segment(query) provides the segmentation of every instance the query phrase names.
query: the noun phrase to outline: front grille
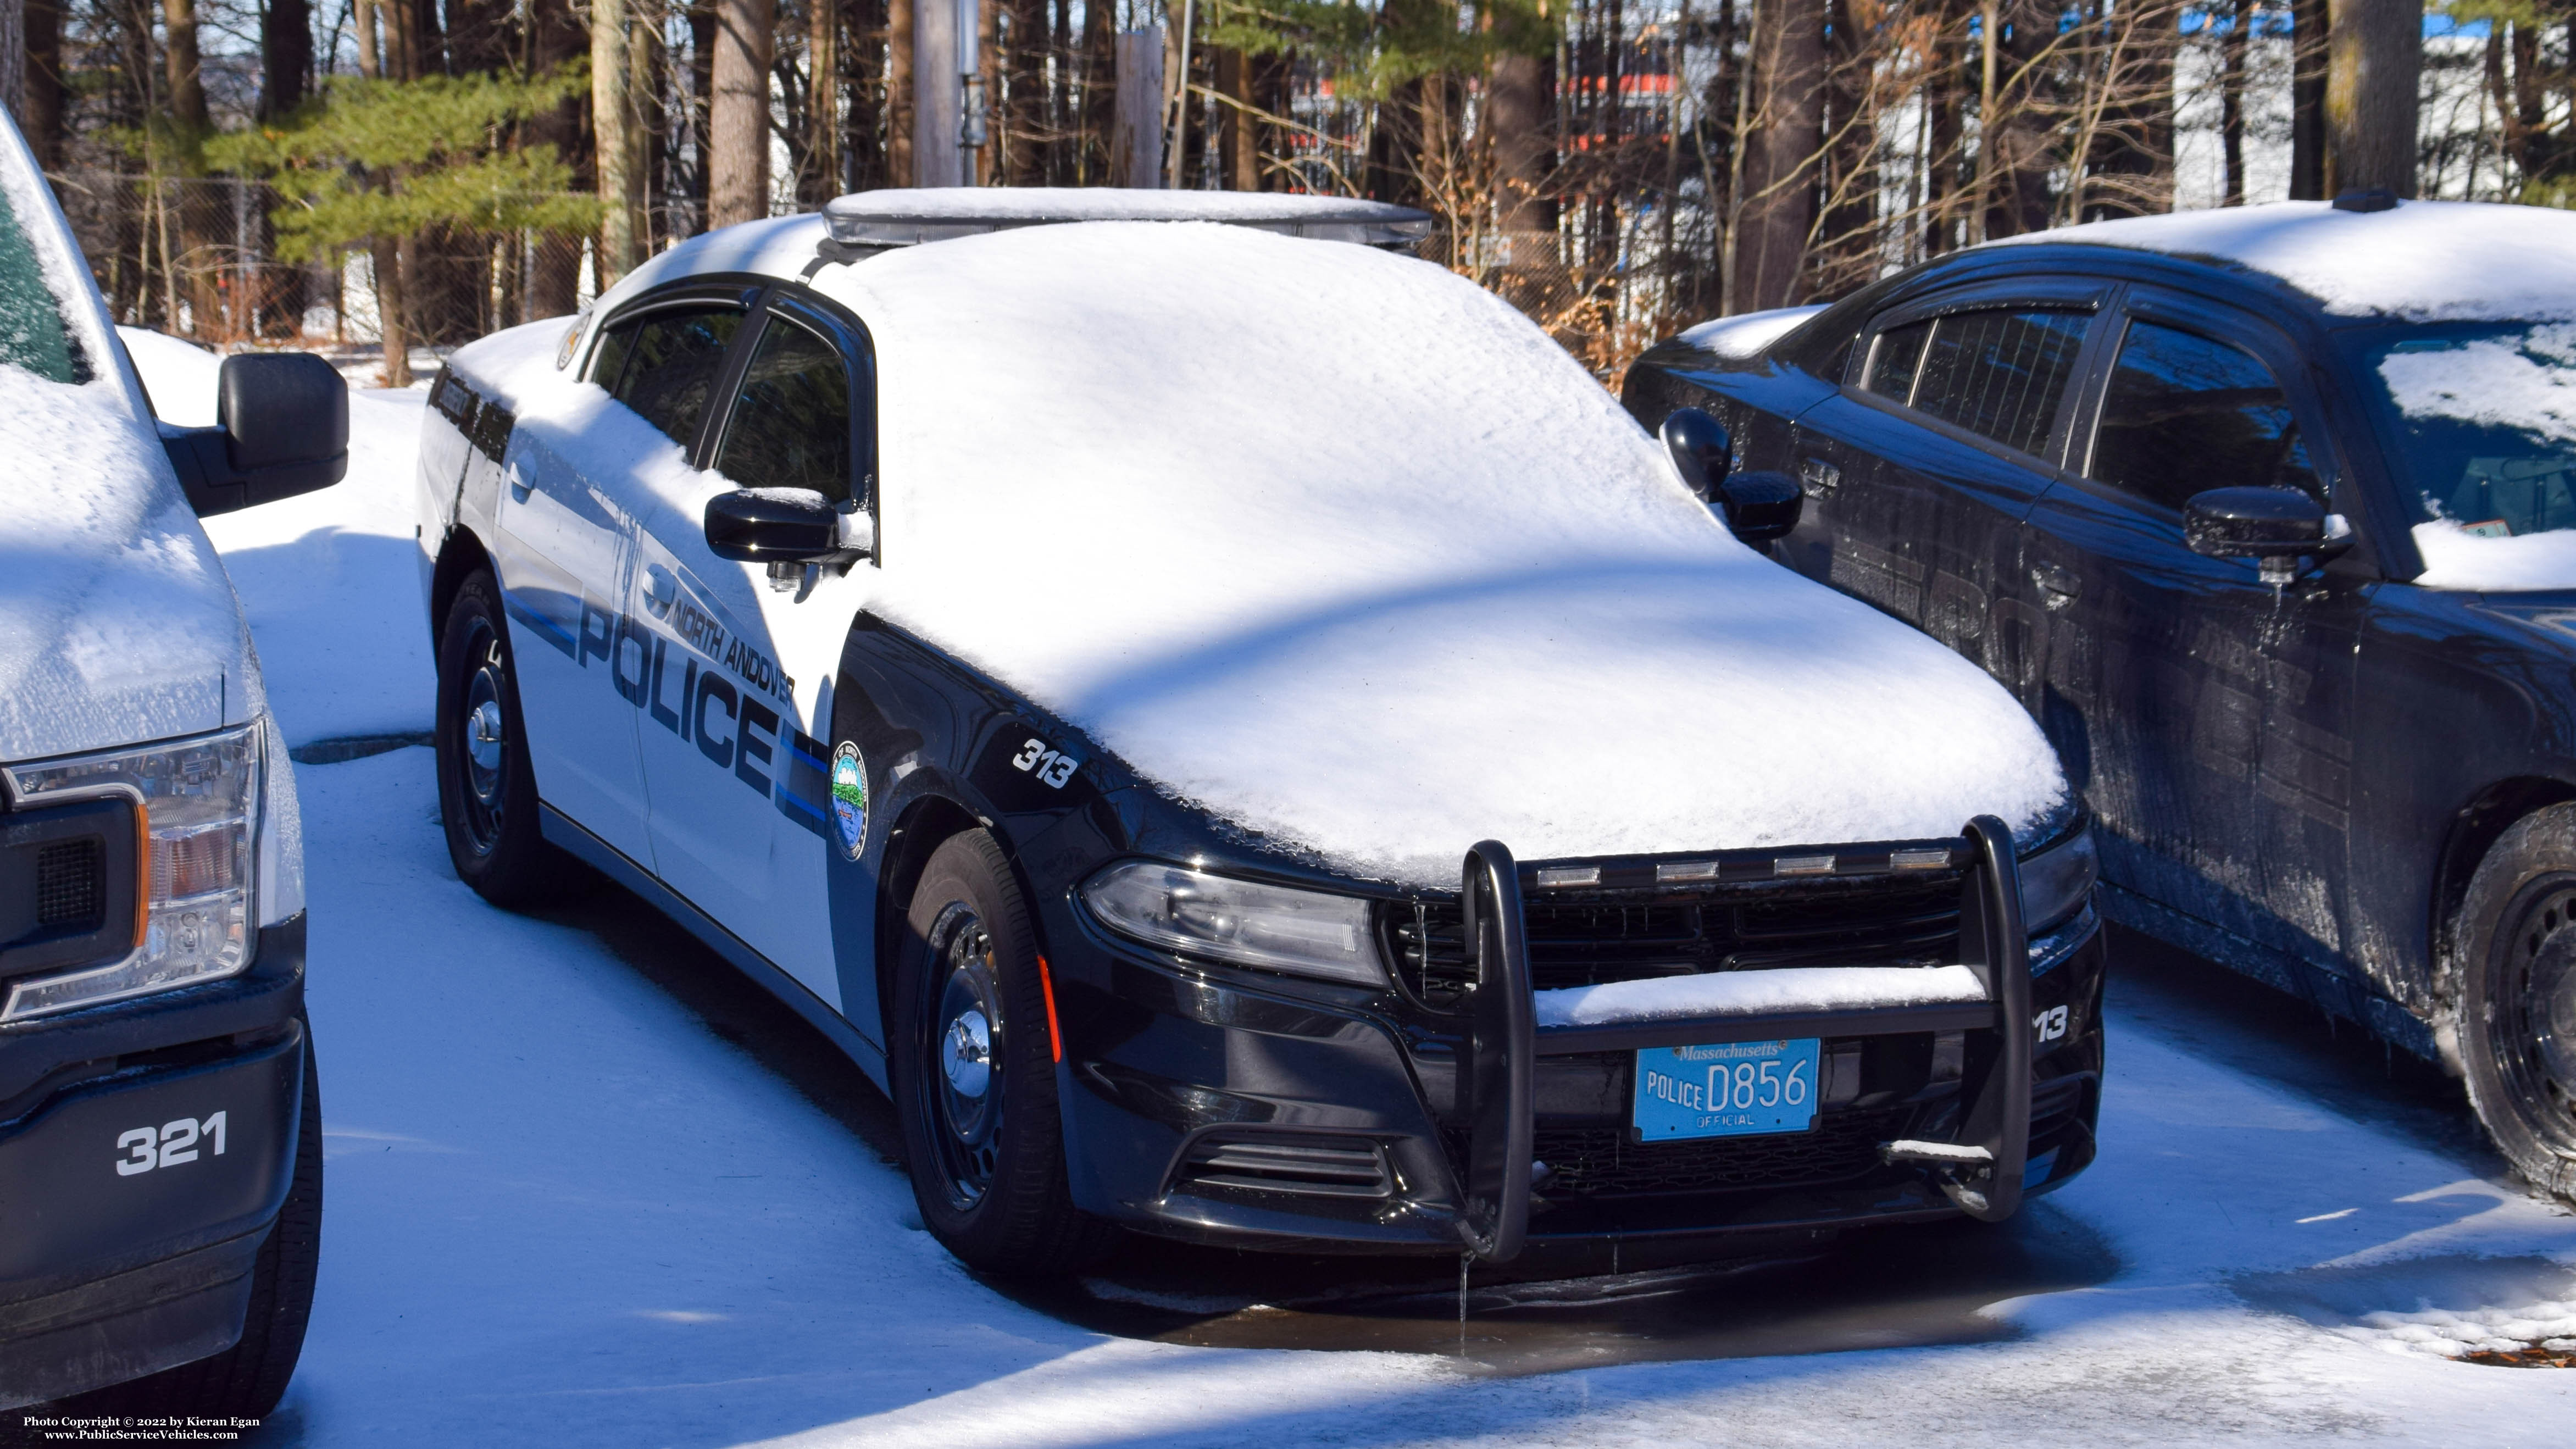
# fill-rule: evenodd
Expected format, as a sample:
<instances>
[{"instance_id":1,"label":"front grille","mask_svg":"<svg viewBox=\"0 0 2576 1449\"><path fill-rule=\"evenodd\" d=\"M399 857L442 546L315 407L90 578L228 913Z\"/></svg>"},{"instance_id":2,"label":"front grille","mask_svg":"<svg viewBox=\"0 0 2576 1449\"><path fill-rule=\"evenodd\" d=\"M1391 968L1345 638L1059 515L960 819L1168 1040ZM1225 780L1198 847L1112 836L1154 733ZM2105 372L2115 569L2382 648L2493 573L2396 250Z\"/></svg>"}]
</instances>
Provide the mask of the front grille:
<instances>
[{"instance_id":1,"label":"front grille","mask_svg":"<svg viewBox=\"0 0 2576 1449\"><path fill-rule=\"evenodd\" d=\"M1838 1183L1861 1177L1879 1167L1878 1145L1902 1134L1916 1109L1900 1108L1866 1112L1829 1113L1809 1132L1660 1142L1633 1142L1623 1127L1536 1130L1533 1151L1555 1173L1542 1195L1583 1198L1798 1187Z\"/></svg>"},{"instance_id":2,"label":"front grille","mask_svg":"<svg viewBox=\"0 0 2576 1449\"><path fill-rule=\"evenodd\" d=\"M1395 1188L1383 1151L1375 1142L1360 1138L1249 1134L1210 1134L1192 1145L1180 1168L1177 1186L1183 1190L1224 1189L1345 1198L1387 1198Z\"/></svg>"},{"instance_id":3,"label":"front grille","mask_svg":"<svg viewBox=\"0 0 2576 1449\"><path fill-rule=\"evenodd\" d=\"M36 873L36 927L46 933L91 931L103 924L106 904L106 885L102 844L96 839L78 839L45 845L38 853Z\"/></svg>"},{"instance_id":4,"label":"front grille","mask_svg":"<svg viewBox=\"0 0 2576 1449\"><path fill-rule=\"evenodd\" d=\"M1957 960L1960 877L1951 871L1935 875L1715 888L1690 897L1631 899L1528 897L1525 914L1534 988L1549 989L1718 971L1813 965L1928 965ZM1450 1001L1471 978L1460 910L1454 903L1389 904L1380 911L1386 951L1421 999L1438 1004Z\"/></svg>"}]
</instances>

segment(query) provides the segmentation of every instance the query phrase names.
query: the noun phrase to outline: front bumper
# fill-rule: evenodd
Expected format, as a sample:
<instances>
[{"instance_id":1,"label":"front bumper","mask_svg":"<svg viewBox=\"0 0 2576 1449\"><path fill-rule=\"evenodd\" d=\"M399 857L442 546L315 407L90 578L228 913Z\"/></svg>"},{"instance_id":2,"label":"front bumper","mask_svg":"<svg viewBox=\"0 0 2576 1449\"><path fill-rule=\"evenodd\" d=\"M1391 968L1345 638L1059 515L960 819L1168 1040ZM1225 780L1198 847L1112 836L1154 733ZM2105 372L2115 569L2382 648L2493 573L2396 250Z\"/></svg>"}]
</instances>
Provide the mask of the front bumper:
<instances>
[{"instance_id":1,"label":"front bumper","mask_svg":"<svg viewBox=\"0 0 2576 1449\"><path fill-rule=\"evenodd\" d=\"M291 1186L304 1088L302 1002L305 919L261 929L252 969L223 981L0 1028L0 1408L53 1399L197 1360L227 1348L240 1337L256 1255Z\"/></svg>"},{"instance_id":2,"label":"front bumper","mask_svg":"<svg viewBox=\"0 0 2576 1449\"><path fill-rule=\"evenodd\" d=\"M2001 1003L1879 1011L1840 1018L1657 1022L1652 1032L1548 1029L1528 1032L1523 1085L1511 1096L1509 1053L1481 1052L1474 1031L1431 1031L1364 992L1278 988L1250 974L1195 970L1110 941L1067 905L1047 923L1065 1026L1059 1082L1073 1195L1083 1209L1150 1233L1239 1246L1322 1252L1495 1253L1493 1204L1476 1202L1471 1184L1545 1163L1545 1174L1525 1194L1522 1241L1556 1244L1774 1233L1961 1215L1956 1172L1882 1155L1887 1142L1969 1140L1982 1107L2012 1095L1988 1090L2012 1056L2026 1083L2027 1143L2013 1153L2009 1198L2058 1186L2091 1162L2101 1067L2102 940L2090 908L2040 941L1995 943L2029 971L2022 1052L2009 1051L1997 1027ZM1815 1127L1804 1133L1643 1144L1628 1132L1637 1046L1818 1036L1831 1070Z\"/></svg>"}]
</instances>

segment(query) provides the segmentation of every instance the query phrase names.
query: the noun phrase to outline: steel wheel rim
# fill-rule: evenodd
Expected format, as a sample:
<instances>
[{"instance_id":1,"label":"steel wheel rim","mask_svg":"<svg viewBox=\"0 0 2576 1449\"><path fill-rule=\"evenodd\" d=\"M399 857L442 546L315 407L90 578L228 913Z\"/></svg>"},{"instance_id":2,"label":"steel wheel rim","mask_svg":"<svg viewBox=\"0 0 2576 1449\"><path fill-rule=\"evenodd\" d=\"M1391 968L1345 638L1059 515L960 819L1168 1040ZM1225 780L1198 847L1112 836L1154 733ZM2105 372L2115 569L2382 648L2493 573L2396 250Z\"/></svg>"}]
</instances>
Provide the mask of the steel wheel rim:
<instances>
[{"instance_id":1,"label":"steel wheel rim","mask_svg":"<svg viewBox=\"0 0 2576 1449\"><path fill-rule=\"evenodd\" d=\"M506 672L499 639L486 620L476 620L469 641L469 653L477 662L461 693L457 721L463 826L477 853L487 854L497 847L503 830L512 756L501 703Z\"/></svg>"},{"instance_id":2,"label":"steel wheel rim","mask_svg":"<svg viewBox=\"0 0 2576 1449\"><path fill-rule=\"evenodd\" d=\"M2559 872L2525 887L2508 917L2514 928L2498 940L2499 970L2483 1026L2505 1087L2523 1107L2533 1129L2557 1152L2576 1156L2576 877Z\"/></svg>"},{"instance_id":3,"label":"steel wheel rim","mask_svg":"<svg viewBox=\"0 0 2576 1449\"><path fill-rule=\"evenodd\" d=\"M919 1028L924 1115L941 1184L953 1208L970 1209L984 1198L995 1178L1007 1109L1006 1030L991 932L969 906L956 902L944 910L931 936L931 974Z\"/></svg>"}]
</instances>

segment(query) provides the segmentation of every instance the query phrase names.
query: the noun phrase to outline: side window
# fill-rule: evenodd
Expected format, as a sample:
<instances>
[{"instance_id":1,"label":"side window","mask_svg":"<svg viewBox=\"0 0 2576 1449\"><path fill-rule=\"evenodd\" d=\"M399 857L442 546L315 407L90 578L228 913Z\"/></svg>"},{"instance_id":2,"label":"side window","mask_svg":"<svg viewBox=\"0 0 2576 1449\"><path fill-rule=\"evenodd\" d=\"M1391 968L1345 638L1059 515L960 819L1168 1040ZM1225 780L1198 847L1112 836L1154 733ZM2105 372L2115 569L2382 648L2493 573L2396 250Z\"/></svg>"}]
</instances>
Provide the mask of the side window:
<instances>
[{"instance_id":1,"label":"side window","mask_svg":"<svg viewBox=\"0 0 2576 1449\"><path fill-rule=\"evenodd\" d=\"M1924 413L2028 454L2045 454L2050 432L2090 320L2090 313L2067 311L1997 310L1947 314L1934 322L1912 385L1912 407Z\"/></svg>"},{"instance_id":2,"label":"side window","mask_svg":"<svg viewBox=\"0 0 2576 1449\"><path fill-rule=\"evenodd\" d=\"M1901 404L1910 403L1926 343L1934 325L1927 320L1889 329L1875 338L1862 384L1866 390Z\"/></svg>"},{"instance_id":3,"label":"side window","mask_svg":"<svg viewBox=\"0 0 2576 1449\"><path fill-rule=\"evenodd\" d=\"M610 328L599 347L591 378L685 449L691 445L730 344L744 317L741 308L720 304L658 310Z\"/></svg>"},{"instance_id":4,"label":"side window","mask_svg":"<svg viewBox=\"0 0 2576 1449\"><path fill-rule=\"evenodd\" d=\"M2209 489L2234 486L2294 486L2322 499L2323 492L2282 389L2266 364L2239 348L2170 327L2133 319L2128 325L2097 428L2087 476L2178 510L2191 495Z\"/></svg>"},{"instance_id":5,"label":"side window","mask_svg":"<svg viewBox=\"0 0 2576 1449\"><path fill-rule=\"evenodd\" d=\"M747 487L810 488L837 502L851 498L852 420L849 372L840 351L829 339L773 313L746 368L715 466L730 480Z\"/></svg>"}]
</instances>

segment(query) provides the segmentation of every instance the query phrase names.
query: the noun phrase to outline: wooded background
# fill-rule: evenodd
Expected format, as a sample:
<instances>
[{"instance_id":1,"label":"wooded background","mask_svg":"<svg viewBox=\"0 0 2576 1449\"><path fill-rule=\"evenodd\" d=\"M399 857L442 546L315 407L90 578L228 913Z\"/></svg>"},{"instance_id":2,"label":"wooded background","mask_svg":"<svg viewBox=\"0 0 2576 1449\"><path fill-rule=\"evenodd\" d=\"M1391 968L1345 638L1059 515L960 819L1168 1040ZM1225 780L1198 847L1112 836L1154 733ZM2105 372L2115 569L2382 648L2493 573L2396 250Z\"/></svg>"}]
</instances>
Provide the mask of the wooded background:
<instances>
[{"instance_id":1,"label":"wooded background","mask_svg":"<svg viewBox=\"0 0 2576 1449\"><path fill-rule=\"evenodd\" d=\"M406 0L0 0L0 89L73 219L119 319L223 344L336 338L382 344L389 383L408 382L411 350L574 309L645 255L714 226L812 208L842 192L960 179L983 185L1133 185L1357 194L1424 207L1441 220L1423 254L1499 289L1608 378L1654 336L1711 316L1829 298L1928 254L2078 220L2385 187L2397 193L2569 205L2576 147L2576 0L2090 0L980 0ZM948 60L960 14L976 26L973 75Z\"/></svg>"}]
</instances>

